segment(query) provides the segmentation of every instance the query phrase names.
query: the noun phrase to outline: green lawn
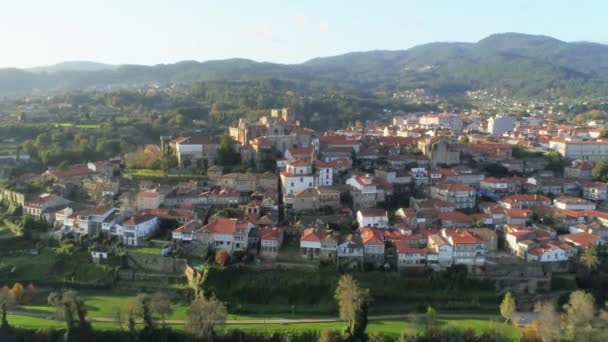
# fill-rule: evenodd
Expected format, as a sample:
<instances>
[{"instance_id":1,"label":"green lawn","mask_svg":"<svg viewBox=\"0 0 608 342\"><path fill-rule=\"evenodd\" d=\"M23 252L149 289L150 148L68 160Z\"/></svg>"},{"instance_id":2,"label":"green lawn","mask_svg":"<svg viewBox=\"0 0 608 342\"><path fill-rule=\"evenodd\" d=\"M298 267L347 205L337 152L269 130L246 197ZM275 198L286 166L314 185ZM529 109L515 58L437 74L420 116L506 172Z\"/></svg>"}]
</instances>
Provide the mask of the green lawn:
<instances>
[{"instance_id":1,"label":"green lawn","mask_svg":"<svg viewBox=\"0 0 608 342\"><path fill-rule=\"evenodd\" d=\"M139 248L131 250L129 251L131 252L143 254L160 255L162 250L161 248L153 247L147 247L143 248Z\"/></svg>"},{"instance_id":2,"label":"green lawn","mask_svg":"<svg viewBox=\"0 0 608 342\"><path fill-rule=\"evenodd\" d=\"M337 330L342 331L346 324L342 322L329 322L327 323L308 323L286 324L238 324L224 326L228 330L233 330L237 329L245 331L274 333L272 332L295 332L333 330ZM489 329L493 329L506 335L512 337L513 340L518 340L520 336L519 330L511 324L507 325L493 321L474 319L439 320L440 325L443 327L451 326L463 329L472 329L478 334ZM403 331L407 330L410 335L416 333L422 327L416 323L410 322L403 320L389 320L385 321L371 321L367 328L367 334L377 334L381 333L393 337L398 337ZM60 329L64 327L63 322L59 321L37 318L9 315L8 318L9 324L19 327L35 329L42 328L53 328ZM99 322L93 322L93 328L102 330L109 329L118 329L118 327L111 323ZM177 330L184 330L184 325L174 325L170 328Z\"/></svg>"},{"instance_id":3,"label":"green lawn","mask_svg":"<svg viewBox=\"0 0 608 342\"><path fill-rule=\"evenodd\" d=\"M56 126L54 127L72 127L86 129L91 129L98 128L102 125L98 124L82 124L62 123L58 123L54 125Z\"/></svg>"},{"instance_id":4,"label":"green lawn","mask_svg":"<svg viewBox=\"0 0 608 342\"><path fill-rule=\"evenodd\" d=\"M127 169L123 171L123 174L134 177L165 177L166 173L162 170L144 169Z\"/></svg>"}]
</instances>

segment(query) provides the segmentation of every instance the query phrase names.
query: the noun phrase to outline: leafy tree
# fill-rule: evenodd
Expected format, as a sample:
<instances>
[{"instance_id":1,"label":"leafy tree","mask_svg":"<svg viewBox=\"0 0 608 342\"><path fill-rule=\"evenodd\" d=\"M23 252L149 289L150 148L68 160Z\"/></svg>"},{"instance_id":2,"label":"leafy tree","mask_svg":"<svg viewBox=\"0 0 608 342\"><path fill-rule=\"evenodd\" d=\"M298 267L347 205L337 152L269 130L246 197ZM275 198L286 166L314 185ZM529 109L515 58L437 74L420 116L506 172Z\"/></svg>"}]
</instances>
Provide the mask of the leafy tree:
<instances>
[{"instance_id":1,"label":"leafy tree","mask_svg":"<svg viewBox=\"0 0 608 342\"><path fill-rule=\"evenodd\" d=\"M3 288L0 292L0 331L5 331L9 329L9 324L7 320L7 307L11 305L14 301L14 299L10 293L8 289Z\"/></svg>"},{"instance_id":2,"label":"leafy tree","mask_svg":"<svg viewBox=\"0 0 608 342\"><path fill-rule=\"evenodd\" d=\"M15 301L20 302L23 300L25 294L25 290L23 286L19 283L18 282L14 284L10 291L10 295L12 296Z\"/></svg>"},{"instance_id":3,"label":"leafy tree","mask_svg":"<svg viewBox=\"0 0 608 342\"><path fill-rule=\"evenodd\" d=\"M208 299L202 296L192 302L188 311L188 318L186 326L188 332L198 339L206 341L213 341L215 337L215 326L223 324L226 320L227 312L225 305L220 301L213 297Z\"/></svg>"},{"instance_id":4,"label":"leafy tree","mask_svg":"<svg viewBox=\"0 0 608 342\"><path fill-rule=\"evenodd\" d=\"M582 265L589 271L595 270L598 266L599 264L599 260L597 256L596 250L593 248L586 248L582 253L580 257L579 258L579 263Z\"/></svg>"},{"instance_id":5,"label":"leafy tree","mask_svg":"<svg viewBox=\"0 0 608 342\"><path fill-rule=\"evenodd\" d=\"M599 160L595 165L591 173L594 180L599 181L605 182L608 181L608 160Z\"/></svg>"},{"instance_id":6,"label":"leafy tree","mask_svg":"<svg viewBox=\"0 0 608 342\"><path fill-rule=\"evenodd\" d=\"M123 329L123 325L126 319L126 314L124 309L120 306L114 306L112 309L112 322L116 325L117 325L122 332Z\"/></svg>"},{"instance_id":7,"label":"leafy tree","mask_svg":"<svg viewBox=\"0 0 608 342\"><path fill-rule=\"evenodd\" d=\"M336 330L334 330L327 329L322 331L320 336L318 342L340 342L344 340L340 332Z\"/></svg>"},{"instance_id":8,"label":"leafy tree","mask_svg":"<svg viewBox=\"0 0 608 342\"><path fill-rule=\"evenodd\" d=\"M151 300L151 306L152 310L158 314L161 318L163 326L165 326L165 317L171 314L173 311L170 299L165 293L159 291L153 294Z\"/></svg>"},{"instance_id":9,"label":"leafy tree","mask_svg":"<svg viewBox=\"0 0 608 342\"><path fill-rule=\"evenodd\" d=\"M152 297L147 294L140 293L134 297L130 298L127 304L128 310L128 314L129 318L133 320L137 318L142 319L145 331L152 331L154 328L154 320L152 315L151 298Z\"/></svg>"},{"instance_id":10,"label":"leafy tree","mask_svg":"<svg viewBox=\"0 0 608 342\"><path fill-rule=\"evenodd\" d=\"M230 261L230 256L226 251L222 249L218 249L216 252L215 259L216 263L221 266L227 266Z\"/></svg>"},{"instance_id":11,"label":"leafy tree","mask_svg":"<svg viewBox=\"0 0 608 342\"><path fill-rule=\"evenodd\" d=\"M235 150L234 146L235 142L229 134L227 130L222 136L220 142L217 152L218 164L225 166L231 166L240 163L240 157L239 153Z\"/></svg>"},{"instance_id":12,"label":"leafy tree","mask_svg":"<svg viewBox=\"0 0 608 342\"><path fill-rule=\"evenodd\" d=\"M56 317L64 320L66 324L67 336L71 336L77 333L84 334L90 330L90 325L86 319L87 309L83 300L79 297L77 292L72 290L67 290L60 294L58 293L51 293L48 298L48 302L57 309L55 313Z\"/></svg>"},{"instance_id":13,"label":"leafy tree","mask_svg":"<svg viewBox=\"0 0 608 342\"><path fill-rule=\"evenodd\" d=\"M591 320L595 317L595 305L593 296L589 293L582 290L578 290L571 293L568 302L563 307L565 312L563 315L562 321L566 332L569 338L577 340L577 335L580 329L590 325Z\"/></svg>"},{"instance_id":14,"label":"leafy tree","mask_svg":"<svg viewBox=\"0 0 608 342\"><path fill-rule=\"evenodd\" d=\"M608 129L604 129L604 131L603 129L599 136L600 139L607 138L608 136Z\"/></svg>"},{"instance_id":15,"label":"leafy tree","mask_svg":"<svg viewBox=\"0 0 608 342\"><path fill-rule=\"evenodd\" d=\"M368 289L360 288L356 280L350 275L343 275L338 282L335 293L335 298L338 302L340 318L342 320L348 322L347 332L349 336L354 337L355 332L357 330L357 323L363 323L363 320L361 316L362 312L366 311L366 303L369 297L369 293Z\"/></svg>"},{"instance_id":16,"label":"leafy tree","mask_svg":"<svg viewBox=\"0 0 608 342\"><path fill-rule=\"evenodd\" d=\"M501 315L505 319L505 323L509 322L512 318L516 310L516 306L515 301L510 291L508 292L507 292L503 300L500 305L500 309Z\"/></svg>"},{"instance_id":17,"label":"leafy tree","mask_svg":"<svg viewBox=\"0 0 608 342\"><path fill-rule=\"evenodd\" d=\"M428 305L426 312L424 320L424 334L427 339L432 339L436 338L439 331L436 312L435 309Z\"/></svg>"},{"instance_id":18,"label":"leafy tree","mask_svg":"<svg viewBox=\"0 0 608 342\"><path fill-rule=\"evenodd\" d=\"M537 337L543 342L552 342L559 339L560 333L560 319L554 305L549 302L544 303L537 303L534 310L537 314L537 319L539 323L537 330Z\"/></svg>"}]
</instances>

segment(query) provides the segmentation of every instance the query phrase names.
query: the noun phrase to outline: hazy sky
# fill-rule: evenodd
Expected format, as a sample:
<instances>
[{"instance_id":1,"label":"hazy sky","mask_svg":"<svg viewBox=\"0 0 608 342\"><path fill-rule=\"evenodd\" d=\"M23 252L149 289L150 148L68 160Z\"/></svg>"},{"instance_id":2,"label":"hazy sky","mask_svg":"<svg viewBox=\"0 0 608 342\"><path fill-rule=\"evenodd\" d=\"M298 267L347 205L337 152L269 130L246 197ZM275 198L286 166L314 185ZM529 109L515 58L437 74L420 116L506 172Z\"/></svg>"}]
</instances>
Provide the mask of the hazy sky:
<instances>
[{"instance_id":1,"label":"hazy sky","mask_svg":"<svg viewBox=\"0 0 608 342\"><path fill-rule=\"evenodd\" d=\"M340 54L346 52L379 49L405 49L415 45L435 41L476 41L495 32L518 32L549 35L566 41L581 40L608 43L608 1L564 0L420 0L416 1L404 0L347 1L335 0L241 0L0 0L0 67L26 67L50 64L68 60L89 60L118 64L147 64L170 63L182 60L203 60L242 57L262 61L297 63L314 57Z\"/></svg>"}]
</instances>

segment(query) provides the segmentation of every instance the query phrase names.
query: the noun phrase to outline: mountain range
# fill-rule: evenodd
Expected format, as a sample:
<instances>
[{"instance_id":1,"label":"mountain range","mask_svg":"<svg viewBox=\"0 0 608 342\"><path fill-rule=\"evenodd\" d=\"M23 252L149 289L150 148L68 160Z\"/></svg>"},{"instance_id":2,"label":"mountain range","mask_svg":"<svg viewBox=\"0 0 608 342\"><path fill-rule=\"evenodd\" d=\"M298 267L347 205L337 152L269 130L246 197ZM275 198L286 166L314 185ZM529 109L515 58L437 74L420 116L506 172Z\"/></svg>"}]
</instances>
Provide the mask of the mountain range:
<instances>
[{"instance_id":1,"label":"mountain range","mask_svg":"<svg viewBox=\"0 0 608 342\"><path fill-rule=\"evenodd\" d=\"M368 91L395 91L422 88L441 95L462 94L466 90L494 89L517 96L533 97L550 95L571 97L586 96L602 96L608 92L608 45L585 42L565 42L551 37L513 33L503 33L492 35L475 43L440 42L421 45L405 50L390 51L382 50L349 53L331 57L316 58L300 64L284 64L261 62L244 59L232 59L202 62L186 61L173 64L149 66L135 65L110 65L92 62L67 62L47 67L28 69L0 69L0 95L20 95L38 92L53 92L80 89L106 88L110 86L134 86L151 83L207 81L234 81L272 78L303 82L328 82L345 87Z\"/></svg>"}]
</instances>

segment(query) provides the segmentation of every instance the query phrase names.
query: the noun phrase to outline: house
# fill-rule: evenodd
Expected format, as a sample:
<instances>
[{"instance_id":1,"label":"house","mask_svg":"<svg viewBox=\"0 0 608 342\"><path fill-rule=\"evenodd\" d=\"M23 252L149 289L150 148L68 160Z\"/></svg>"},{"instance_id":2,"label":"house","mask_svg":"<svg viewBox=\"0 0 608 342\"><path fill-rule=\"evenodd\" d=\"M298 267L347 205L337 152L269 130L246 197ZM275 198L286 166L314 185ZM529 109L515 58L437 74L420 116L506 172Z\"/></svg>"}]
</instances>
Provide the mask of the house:
<instances>
[{"instance_id":1,"label":"house","mask_svg":"<svg viewBox=\"0 0 608 342\"><path fill-rule=\"evenodd\" d=\"M188 167L207 168L214 165L217 158L217 153L220 143L221 137L217 136L189 136L187 137L181 137L174 139L171 143L174 148L178 162L180 168Z\"/></svg>"},{"instance_id":2,"label":"house","mask_svg":"<svg viewBox=\"0 0 608 342\"><path fill-rule=\"evenodd\" d=\"M300 160L287 161L286 170L281 172L280 176L282 188L285 195L294 194L306 189L318 186L331 186L333 182L332 168L326 165L322 162L315 161L314 165L310 161Z\"/></svg>"},{"instance_id":3,"label":"house","mask_svg":"<svg viewBox=\"0 0 608 342\"><path fill-rule=\"evenodd\" d=\"M127 212L120 214L116 212L106 218L102 223L102 232L109 235L118 237L125 245L132 246L139 246L143 240L149 238L158 231L159 225L159 221L157 217L149 214L138 214L132 215Z\"/></svg>"},{"instance_id":4,"label":"house","mask_svg":"<svg viewBox=\"0 0 608 342\"><path fill-rule=\"evenodd\" d=\"M468 185L458 183L444 182L439 183L431 186L431 190L430 194L431 198L449 202L454 204L457 209L474 209L476 202L476 194L474 189Z\"/></svg>"},{"instance_id":5,"label":"house","mask_svg":"<svg viewBox=\"0 0 608 342\"><path fill-rule=\"evenodd\" d=\"M553 137L549 143L549 148L559 152L564 158L572 160L591 161L595 162L601 160L608 159L608 139L602 139L584 140L575 138Z\"/></svg>"},{"instance_id":6,"label":"house","mask_svg":"<svg viewBox=\"0 0 608 342\"><path fill-rule=\"evenodd\" d=\"M559 247L560 246L555 244L551 244L543 247L537 247L530 250L526 255L526 260L529 262L542 262L540 263L549 262L557 262L564 261L568 260L568 255L565 250Z\"/></svg>"},{"instance_id":7,"label":"house","mask_svg":"<svg viewBox=\"0 0 608 342\"><path fill-rule=\"evenodd\" d=\"M93 175L96 173L85 165L74 165L64 169L50 169L43 173L43 177L64 185L70 185L81 186L82 181Z\"/></svg>"},{"instance_id":8,"label":"house","mask_svg":"<svg viewBox=\"0 0 608 342\"><path fill-rule=\"evenodd\" d=\"M101 160L103 161L98 161L88 162L87 165L88 168L95 173L108 177L112 177L119 168L117 163L111 161L105 160Z\"/></svg>"},{"instance_id":9,"label":"house","mask_svg":"<svg viewBox=\"0 0 608 342\"><path fill-rule=\"evenodd\" d=\"M581 210L595 210L596 206L593 202L581 198L570 196L563 195L558 197L553 200L554 206L559 209L580 211Z\"/></svg>"},{"instance_id":10,"label":"house","mask_svg":"<svg viewBox=\"0 0 608 342\"><path fill-rule=\"evenodd\" d=\"M119 211L119 209L107 206L100 207L94 207L74 210L74 209L68 207L64 209L60 215L60 217L64 217L61 223L64 229L67 229L80 236L84 236L88 235L95 236L102 232L102 222L114 213Z\"/></svg>"},{"instance_id":11,"label":"house","mask_svg":"<svg viewBox=\"0 0 608 342\"><path fill-rule=\"evenodd\" d=\"M577 233L560 235L559 240L570 244L577 248L582 249L593 247L603 244L604 242L600 237L593 234L588 233L584 232Z\"/></svg>"},{"instance_id":12,"label":"house","mask_svg":"<svg viewBox=\"0 0 608 342\"><path fill-rule=\"evenodd\" d=\"M503 207L507 209L528 209L537 207L542 206L551 206L551 199L545 196L534 194L517 194L504 197L498 203Z\"/></svg>"},{"instance_id":13,"label":"house","mask_svg":"<svg viewBox=\"0 0 608 342\"><path fill-rule=\"evenodd\" d=\"M164 220L174 221L180 224L184 224L189 221L197 219L197 214L195 211L182 209L162 208L156 209L148 209L143 211L144 213L152 215L158 217L161 221Z\"/></svg>"},{"instance_id":14,"label":"house","mask_svg":"<svg viewBox=\"0 0 608 342\"><path fill-rule=\"evenodd\" d=\"M198 195L198 204L205 206L237 206L240 202L241 197L240 193L237 189L233 188L225 187L219 188L215 187L217 188L212 188L199 194Z\"/></svg>"},{"instance_id":15,"label":"house","mask_svg":"<svg viewBox=\"0 0 608 342\"><path fill-rule=\"evenodd\" d=\"M369 175L362 176L354 175L346 181L347 185L351 186L350 194L353 201L353 205L354 209L375 207L378 203L384 201L385 197L384 192L378 185L376 181Z\"/></svg>"},{"instance_id":16,"label":"house","mask_svg":"<svg viewBox=\"0 0 608 342\"><path fill-rule=\"evenodd\" d=\"M376 267L380 266L384 263L385 255L385 243L383 237L383 231L367 226L359 229L361 237L362 242L364 247L364 261L372 264Z\"/></svg>"},{"instance_id":17,"label":"house","mask_svg":"<svg viewBox=\"0 0 608 342\"><path fill-rule=\"evenodd\" d=\"M470 267L477 266L483 266L485 263L485 243L466 230L442 229L441 234L452 247L453 249L453 263L465 265Z\"/></svg>"},{"instance_id":18,"label":"house","mask_svg":"<svg viewBox=\"0 0 608 342\"><path fill-rule=\"evenodd\" d=\"M200 230L201 240L206 242L216 250L221 249L232 255L234 252L245 252L248 247L248 240L250 231L255 226L251 223L246 221L240 221L234 218L228 218L212 217L207 225L203 226Z\"/></svg>"},{"instance_id":19,"label":"house","mask_svg":"<svg viewBox=\"0 0 608 342\"><path fill-rule=\"evenodd\" d=\"M64 208L72 202L58 195L56 195L47 193L27 198L24 202L23 207L23 211L24 215L32 217L38 220L43 220L52 224L55 218L55 212Z\"/></svg>"},{"instance_id":20,"label":"house","mask_svg":"<svg viewBox=\"0 0 608 342\"><path fill-rule=\"evenodd\" d=\"M316 187L302 190L295 194L286 197L286 204L290 204L293 211L297 212L314 210L318 210L324 208L331 208L336 209L340 207L340 191L330 187Z\"/></svg>"},{"instance_id":21,"label":"house","mask_svg":"<svg viewBox=\"0 0 608 342\"><path fill-rule=\"evenodd\" d=\"M594 166L592 162L578 160L574 160L570 166L564 167L564 177L568 178L587 179L591 180L592 176L591 172Z\"/></svg>"},{"instance_id":22,"label":"house","mask_svg":"<svg viewBox=\"0 0 608 342\"><path fill-rule=\"evenodd\" d=\"M490 254L496 252L498 249L498 237L495 231L491 229L487 228L472 228L468 230L476 237L484 241L486 254Z\"/></svg>"},{"instance_id":23,"label":"house","mask_svg":"<svg viewBox=\"0 0 608 342\"><path fill-rule=\"evenodd\" d=\"M203 227L202 221L198 220L190 220L181 226L175 229L172 233L172 239L175 241L193 241L195 238L195 232Z\"/></svg>"},{"instance_id":24,"label":"house","mask_svg":"<svg viewBox=\"0 0 608 342\"><path fill-rule=\"evenodd\" d=\"M429 162L432 167L435 167L440 164L453 165L460 163L460 151L453 151L447 141L444 137L433 137L429 138L419 139L417 143L418 150L422 151L423 155L429 158Z\"/></svg>"},{"instance_id":25,"label":"house","mask_svg":"<svg viewBox=\"0 0 608 342\"><path fill-rule=\"evenodd\" d=\"M287 149L284 154L284 158L288 161L298 160L309 161L314 159L314 152L315 152L313 147L295 147L293 148Z\"/></svg>"},{"instance_id":26,"label":"house","mask_svg":"<svg viewBox=\"0 0 608 342\"><path fill-rule=\"evenodd\" d=\"M443 228L467 228L471 227L472 219L471 217L463 213L458 211L452 212L436 212L435 217L441 222L440 226Z\"/></svg>"},{"instance_id":27,"label":"house","mask_svg":"<svg viewBox=\"0 0 608 342\"><path fill-rule=\"evenodd\" d=\"M444 269L452 265L453 261L453 247L439 234L432 234L428 236L427 247L429 251L437 255L437 262L429 263L429 267L441 269Z\"/></svg>"},{"instance_id":28,"label":"house","mask_svg":"<svg viewBox=\"0 0 608 342\"><path fill-rule=\"evenodd\" d=\"M525 225L532 218L533 212L528 209L503 209L505 218L505 223L509 224L520 225Z\"/></svg>"},{"instance_id":29,"label":"house","mask_svg":"<svg viewBox=\"0 0 608 342\"><path fill-rule=\"evenodd\" d=\"M487 177L480 181L480 189L483 190L489 191L497 195L508 195L517 193L521 191L524 183L527 182L525 178L516 177L500 178L491 177Z\"/></svg>"},{"instance_id":30,"label":"house","mask_svg":"<svg viewBox=\"0 0 608 342\"><path fill-rule=\"evenodd\" d=\"M383 209L369 209L362 209L357 212L357 221L360 227L365 227L367 226L375 228L381 228L383 229L388 228L388 218L387 211Z\"/></svg>"},{"instance_id":31,"label":"house","mask_svg":"<svg viewBox=\"0 0 608 342\"><path fill-rule=\"evenodd\" d=\"M300 238L300 250L302 257L310 259L335 259L337 246L337 242L334 237L332 231L328 230L313 228L306 228L303 232Z\"/></svg>"},{"instance_id":32,"label":"house","mask_svg":"<svg viewBox=\"0 0 608 342\"><path fill-rule=\"evenodd\" d=\"M162 203L164 202L165 198L165 193L157 191L144 191L138 193L136 197L137 199L137 208L141 210L151 209L155 209L159 208Z\"/></svg>"},{"instance_id":33,"label":"house","mask_svg":"<svg viewBox=\"0 0 608 342\"><path fill-rule=\"evenodd\" d=\"M534 230L524 228L524 229L508 231L505 235L505 239L509 248L512 252L514 254L523 258L528 250L529 244L521 244L522 241L528 241L532 242L536 238L536 234Z\"/></svg>"},{"instance_id":34,"label":"house","mask_svg":"<svg viewBox=\"0 0 608 342\"><path fill-rule=\"evenodd\" d=\"M400 272L409 268L422 268L427 267L427 257L429 253L429 249L425 247L423 248L416 248L411 246L406 241L402 240L398 240L394 242L395 250L396 248L397 260L397 265Z\"/></svg>"},{"instance_id":35,"label":"house","mask_svg":"<svg viewBox=\"0 0 608 342\"><path fill-rule=\"evenodd\" d=\"M361 240L361 236L358 234L348 234L341 237L340 241L337 246L337 259L338 267L345 269L361 269L363 265L364 257L364 246Z\"/></svg>"},{"instance_id":36,"label":"house","mask_svg":"<svg viewBox=\"0 0 608 342\"><path fill-rule=\"evenodd\" d=\"M578 184L582 190L582 197L588 200L597 202L599 201L603 201L608 199L608 186L606 183L598 182L586 182L581 181Z\"/></svg>"},{"instance_id":37,"label":"house","mask_svg":"<svg viewBox=\"0 0 608 342\"><path fill-rule=\"evenodd\" d=\"M260 252L262 257L271 258L275 258L278 252L282 245L283 239L283 230L278 227L265 227L261 229L260 240L261 247Z\"/></svg>"}]
</instances>

